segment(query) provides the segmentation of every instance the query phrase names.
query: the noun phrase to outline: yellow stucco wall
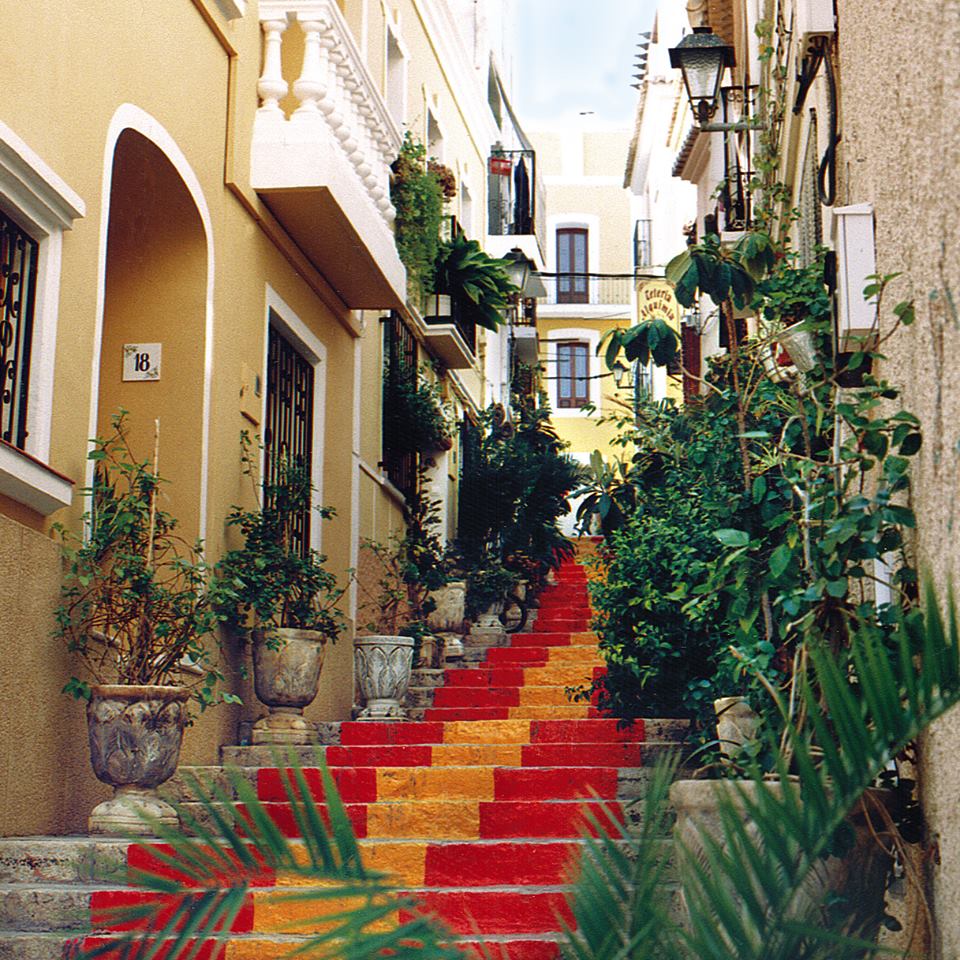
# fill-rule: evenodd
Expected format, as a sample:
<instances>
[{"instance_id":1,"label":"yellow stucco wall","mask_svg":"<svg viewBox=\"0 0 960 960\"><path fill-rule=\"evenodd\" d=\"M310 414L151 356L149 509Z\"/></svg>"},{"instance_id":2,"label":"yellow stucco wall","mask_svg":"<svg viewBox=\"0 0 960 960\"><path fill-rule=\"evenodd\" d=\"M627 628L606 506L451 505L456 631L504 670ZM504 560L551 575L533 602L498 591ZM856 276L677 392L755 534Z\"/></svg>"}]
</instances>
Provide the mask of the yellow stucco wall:
<instances>
[{"instance_id":1,"label":"yellow stucco wall","mask_svg":"<svg viewBox=\"0 0 960 960\"><path fill-rule=\"evenodd\" d=\"M207 554L214 559L224 546L226 514L235 502L251 503L248 482L241 476L239 434L249 423L240 414L239 393L244 365L263 374L268 284L325 348L323 498L339 515L324 530L323 546L333 570L345 578L351 555L353 465L349 440L352 412L354 340L342 322L349 314L284 238L246 183L261 43L256 16L227 25L211 3L208 13L237 51L231 88L229 53L190 0L153 7L99 4L64 21L62 4L38 0L29 17L9 22L0 43L5 62L31 96L6 98L2 120L84 199L86 215L64 234L50 464L83 485L96 371L101 383L96 421L101 427L120 403L130 408L134 448L144 458L152 451L153 417L161 417L161 472L172 479L167 506L181 518L187 535L195 535L200 514L204 377L209 373L210 428L206 464ZM8 755L0 768L0 795L5 799L2 832L9 834L81 830L93 799L104 795L89 769L82 709L58 693L74 668L49 635L59 569L56 546L40 532L48 524L3 500L0 511L0 557L21 587L0 608L0 650L11 689L0 703L0 744L32 744L29 754ZM216 763L220 744L236 742L238 720L260 713L247 683L235 674L246 654L229 639L224 664L231 676L227 688L244 695L246 705L209 710L187 731L182 760L187 763ZM107 131L123 103L141 110L157 146L136 145L154 163L134 164L108 227L104 184L114 162ZM352 646L348 633L327 657L318 700L307 712L314 719L345 719L352 703ZM161 382L122 384L118 348L130 338L164 343ZM210 218L206 228L171 164L179 153L195 178ZM72 509L52 518L75 524L83 504L78 494ZM102 353L96 354L99 304L105 316ZM102 242L117 239L115 254L103 260ZM209 356L204 353L209 318L213 323ZM225 164L225 142L233 155L233 165Z\"/></svg>"}]
</instances>

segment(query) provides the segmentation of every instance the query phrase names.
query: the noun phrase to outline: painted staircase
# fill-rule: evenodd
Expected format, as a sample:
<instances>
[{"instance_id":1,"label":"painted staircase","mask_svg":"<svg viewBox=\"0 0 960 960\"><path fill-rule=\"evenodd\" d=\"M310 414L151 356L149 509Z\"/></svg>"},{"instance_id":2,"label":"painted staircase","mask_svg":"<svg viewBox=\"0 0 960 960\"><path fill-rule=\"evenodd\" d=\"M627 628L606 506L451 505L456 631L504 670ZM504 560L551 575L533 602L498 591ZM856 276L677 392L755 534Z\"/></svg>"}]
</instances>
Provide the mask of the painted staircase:
<instances>
[{"instance_id":1,"label":"painted staircase","mask_svg":"<svg viewBox=\"0 0 960 960\"><path fill-rule=\"evenodd\" d=\"M587 809L598 813L601 800L618 820L630 815L625 802L642 794L645 763L660 744L675 742L682 733L671 721L639 721L624 731L590 704L570 702L568 688L581 685L603 669L590 619L585 571L572 561L559 570L557 585L544 591L535 631L511 636L509 646L490 648L477 665L446 670L422 721L405 723L349 722L339 725L339 742L324 749L369 866L386 871L440 917L465 945L484 941L494 956L515 960L550 960L558 956L562 919L571 919L564 897ZM143 851L125 842L89 838L0 841L0 960L53 960L66 938L101 928L105 910L136 900L138 893L122 887L127 865L142 863ZM267 960L287 954L297 928L296 903L271 904L270 891L283 880L265 874L235 924L235 937L225 949L226 960ZM285 798L281 775L262 748L224 748L224 761L243 767L278 825L289 836L296 837L296 820ZM308 765L316 754L304 747L299 756ZM312 770L309 780L320 797L320 778ZM222 768L207 768L207 776L222 776Z\"/></svg>"}]
</instances>

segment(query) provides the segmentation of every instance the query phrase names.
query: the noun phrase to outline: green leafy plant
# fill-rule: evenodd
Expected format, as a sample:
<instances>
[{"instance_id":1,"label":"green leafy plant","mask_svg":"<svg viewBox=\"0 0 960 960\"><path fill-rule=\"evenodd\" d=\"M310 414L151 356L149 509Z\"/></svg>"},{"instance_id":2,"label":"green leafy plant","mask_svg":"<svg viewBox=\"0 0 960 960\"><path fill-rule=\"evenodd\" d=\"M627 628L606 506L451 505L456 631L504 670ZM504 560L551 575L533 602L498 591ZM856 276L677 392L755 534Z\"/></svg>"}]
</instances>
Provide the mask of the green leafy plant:
<instances>
[{"instance_id":1,"label":"green leafy plant","mask_svg":"<svg viewBox=\"0 0 960 960\"><path fill-rule=\"evenodd\" d=\"M618 459L612 464L606 462L599 450L594 450L590 457L589 464L582 468L579 485L573 492L573 496L582 498L578 506L576 515L580 531L589 535L596 519L603 534L607 537L623 526L627 517L636 506L636 488L629 478L630 466L626 461Z\"/></svg>"},{"instance_id":2,"label":"green leafy plant","mask_svg":"<svg viewBox=\"0 0 960 960\"><path fill-rule=\"evenodd\" d=\"M686 906L686 921L670 906L662 838L669 816L667 798L677 761L661 767L654 776L639 817L640 835L623 826L610 838L586 838L579 881L570 901L578 929L569 933L564 955L577 960L611 960L628 956L637 960L797 960L860 960L880 952L871 936L882 919L883 907L840 898L835 891L810 884L826 857L835 852L849 816L864 803L864 794L892 761L935 720L960 701L960 663L957 640L960 630L952 596L944 619L932 590L927 590L923 613L898 616L884 637L865 625L853 625L842 655L821 646L811 651L809 672L803 672L797 690L804 720L789 724L781 746L770 740L778 781L772 784L759 764L748 765L745 788L718 795L720 836L701 835L697 850L681 842L677 851L678 886Z\"/></svg>"},{"instance_id":3,"label":"green leafy plant","mask_svg":"<svg viewBox=\"0 0 960 960\"><path fill-rule=\"evenodd\" d=\"M477 241L468 239L462 234L457 234L449 241L442 243L439 249L431 284L432 292L450 295L457 303L465 319L491 330L497 330L503 321L503 311L510 305L512 298L518 291L510 280L506 270L508 261L491 257L484 252Z\"/></svg>"},{"instance_id":4,"label":"green leafy plant","mask_svg":"<svg viewBox=\"0 0 960 960\"><path fill-rule=\"evenodd\" d=\"M138 460L130 447L127 415L124 410L111 418L112 433L93 440L88 459L94 463L93 486L85 491L93 507L83 518L87 535L83 538L58 524L66 566L60 603L56 610L57 632L97 682L131 685L179 684L192 675L200 708L217 702L216 684L224 678L214 666L208 641L222 620L207 590L210 569L200 554L201 544L189 545L176 534L177 520L159 505L163 480L158 474L159 425L153 461ZM89 682L73 676L63 690L77 697L90 698ZM225 693L219 699L236 701L236 697Z\"/></svg>"},{"instance_id":5,"label":"green leafy plant","mask_svg":"<svg viewBox=\"0 0 960 960\"><path fill-rule=\"evenodd\" d=\"M412 299L419 304L431 290L431 279L440 243L439 232L442 215L443 197L441 185L436 174L428 169L425 147L408 130L404 136L398 157L393 163L390 189L391 199L396 211L395 238L398 253L408 273L408 288Z\"/></svg>"},{"instance_id":6,"label":"green leafy plant","mask_svg":"<svg viewBox=\"0 0 960 960\"><path fill-rule=\"evenodd\" d=\"M278 645L277 628L288 628L316 631L334 643L346 624L339 605L345 591L326 567L326 557L298 540L297 533L305 516L316 513L320 519L330 519L336 514L331 507L314 507L312 481L307 467L282 457L275 464L272 478L259 489L257 464L260 448L245 431L241 436L242 462L245 474L250 477L258 505L253 511L234 506L227 519L228 526L237 529L244 538L243 546L227 552L216 566L216 581L211 595L224 616L242 633L248 628L263 631L269 643Z\"/></svg>"},{"instance_id":7,"label":"green leafy plant","mask_svg":"<svg viewBox=\"0 0 960 960\"><path fill-rule=\"evenodd\" d=\"M438 383L430 378L425 369L421 368L416 377L397 376L394 371L385 370L384 381L385 400L384 416L393 419L393 429L396 435L404 436L419 453L426 454L452 447L453 423Z\"/></svg>"},{"instance_id":8,"label":"green leafy plant","mask_svg":"<svg viewBox=\"0 0 960 960\"><path fill-rule=\"evenodd\" d=\"M495 604L502 603L506 598L509 592L515 588L520 578L518 573L509 569L494 555L488 555L468 571L466 579L467 587L466 601L468 618L474 619Z\"/></svg>"},{"instance_id":9,"label":"green leafy plant","mask_svg":"<svg viewBox=\"0 0 960 960\"><path fill-rule=\"evenodd\" d=\"M458 562L465 573L480 571L494 559L521 577L537 581L573 550L558 528L558 519L569 511L568 497L575 486L580 472L577 463L564 452L564 446L550 424L550 410L543 395L536 399L518 397L514 405L514 422L507 421L503 408L494 406L485 411L464 453L464 467L460 492L461 504L459 540L457 544Z\"/></svg>"}]
</instances>

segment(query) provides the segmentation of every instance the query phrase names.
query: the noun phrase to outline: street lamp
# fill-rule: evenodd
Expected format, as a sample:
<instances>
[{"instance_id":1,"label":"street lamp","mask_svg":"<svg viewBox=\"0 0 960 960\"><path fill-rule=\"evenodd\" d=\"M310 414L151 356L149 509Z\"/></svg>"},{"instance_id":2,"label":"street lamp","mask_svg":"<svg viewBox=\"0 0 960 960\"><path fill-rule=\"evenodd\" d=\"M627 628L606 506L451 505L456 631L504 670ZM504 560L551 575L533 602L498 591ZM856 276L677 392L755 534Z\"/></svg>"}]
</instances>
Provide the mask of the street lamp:
<instances>
[{"instance_id":1,"label":"street lamp","mask_svg":"<svg viewBox=\"0 0 960 960\"><path fill-rule=\"evenodd\" d=\"M618 358L610 368L615 382L615 388L619 391L624 385L624 378L629 371L628 367Z\"/></svg>"},{"instance_id":2,"label":"street lamp","mask_svg":"<svg viewBox=\"0 0 960 960\"><path fill-rule=\"evenodd\" d=\"M702 127L715 115L718 106L723 75L726 68L735 66L734 49L728 45L707 26L693 27L693 32L683 37L678 46L669 50L671 66L681 70L693 114Z\"/></svg>"},{"instance_id":3,"label":"street lamp","mask_svg":"<svg viewBox=\"0 0 960 960\"><path fill-rule=\"evenodd\" d=\"M518 290L520 298L525 300L545 297L547 293L539 274L534 264L523 252L520 248L514 247L503 258L507 263L505 270L510 281Z\"/></svg>"}]
</instances>

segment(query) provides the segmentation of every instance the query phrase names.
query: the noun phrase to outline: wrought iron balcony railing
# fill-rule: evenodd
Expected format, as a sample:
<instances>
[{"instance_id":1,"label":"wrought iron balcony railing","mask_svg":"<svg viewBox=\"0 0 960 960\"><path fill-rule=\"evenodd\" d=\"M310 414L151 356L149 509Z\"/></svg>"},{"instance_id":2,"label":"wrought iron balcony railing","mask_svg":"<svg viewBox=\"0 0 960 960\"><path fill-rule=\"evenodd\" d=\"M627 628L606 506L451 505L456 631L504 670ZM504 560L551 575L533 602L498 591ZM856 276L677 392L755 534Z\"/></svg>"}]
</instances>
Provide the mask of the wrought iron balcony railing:
<instances>
[{"instance_id":1,"label":"wrought iron balcony railing","mask_svg":"<svg viewBox=\"0 0 960 960\"><path fill-rule=\"evenodd\" d=\"M540 276L547 291L547 297L540 302L549 305L580 304L594 306L612 305L623 306L631 303L635 278L633 274L567 273L542 273Z\"/></svg>"},{"instance_id":2,"label":"wrought iron balcony railing","mask_svg":"<svg viewBox=\"0 0 960 960\"><path fill-rule=\"evenodd\" d=\"M537 164L536 153L532 150L512 150L508 151L495 151L490 157L488 167L488 231L491 236L516 236L529 235L536 236L541 251L545 250L546 233L545 202L545 189Z\"/></svg>"}]
</instances>

